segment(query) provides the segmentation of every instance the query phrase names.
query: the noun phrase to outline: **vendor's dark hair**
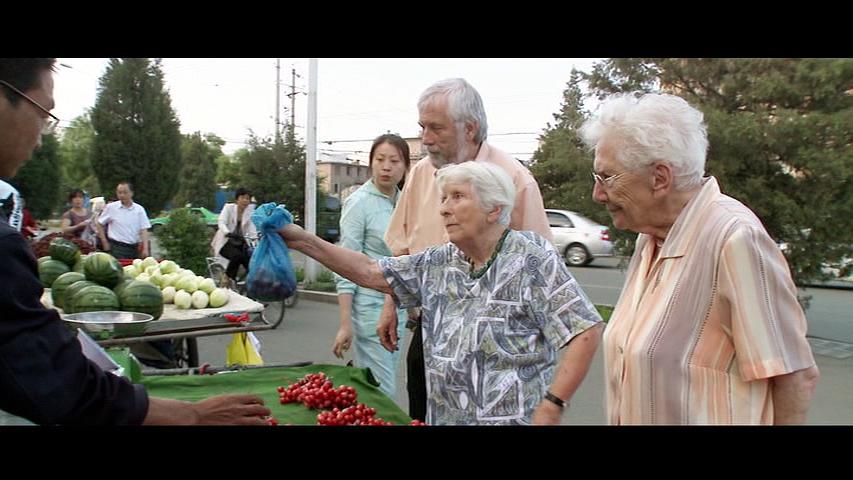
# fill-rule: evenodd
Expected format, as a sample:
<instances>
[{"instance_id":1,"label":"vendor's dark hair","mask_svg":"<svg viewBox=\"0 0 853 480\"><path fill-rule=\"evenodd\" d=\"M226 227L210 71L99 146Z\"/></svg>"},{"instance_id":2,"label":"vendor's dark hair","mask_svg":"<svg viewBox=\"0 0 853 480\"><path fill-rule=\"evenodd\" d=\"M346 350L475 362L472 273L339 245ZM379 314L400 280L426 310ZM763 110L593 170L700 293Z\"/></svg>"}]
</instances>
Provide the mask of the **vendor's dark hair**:
<instances>
[{"instance_id":1,"label":"vendor's dark hair","mask_svg":"<svg viewBox=\"0 0 853 480\"><path fill-rule=\"evenodd\" d=\"M40 76L44 70L53 71L55 68L56 58L0 58L0 79L12 85L22 92L26 92L34 88L40 80ZM0 84L0 89L12 105L16 105L19 101L26 101L9 88L4 88Z\"/></svg>"}]
</instances>

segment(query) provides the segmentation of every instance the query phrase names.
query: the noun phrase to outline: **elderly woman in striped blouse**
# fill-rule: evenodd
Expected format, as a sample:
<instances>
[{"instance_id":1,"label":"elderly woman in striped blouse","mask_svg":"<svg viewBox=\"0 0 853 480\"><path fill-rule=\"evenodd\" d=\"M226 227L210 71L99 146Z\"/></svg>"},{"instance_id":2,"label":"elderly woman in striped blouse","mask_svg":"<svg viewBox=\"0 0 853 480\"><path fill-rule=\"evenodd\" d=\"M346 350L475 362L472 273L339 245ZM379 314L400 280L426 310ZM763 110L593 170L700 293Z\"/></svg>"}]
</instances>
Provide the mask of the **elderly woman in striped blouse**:
<instances>
[{"instance_id":1,"label":"elderly woman in striped blouse","mask_svg":"<svg viewBox=\"0 0 853 480\"><path fill-rule=\"evenodd\" d=\"M702 113L677 96L662 94L621 94L611 97L600 106L600 112L581 127L582 138L595 151L593 199L607 207L616 228L639 232L624 287L604 335L608 423L615 424L777 424L804 422L818 372L806 335L806 322L784 257L753 212L736 200L721 193L715 177L703 177L708 142Z\"/></svg>"},{"instance_id":2,"label":"elderly woman in striped blouse","mask_svg":"<svg viewBox=\"0 0 853 480\"><path fill-rule=\"evenodd\" d=\"M314 258L342 276L362 286L393 295L399 307L421 306L427 386L427 424L462 425L559 424L564 407L584 378L600 339L601 318L568 270L562 258L549 242L533 232L518 232L507 228L515 197L514 185L506 172L492 165L473 161L442 167L437 173L436 183L442 194L440 212L450 241L417 254L374 260L364 254L336 247L292 224L278 231L290 246Z\"/></svg>"}]
</instances>

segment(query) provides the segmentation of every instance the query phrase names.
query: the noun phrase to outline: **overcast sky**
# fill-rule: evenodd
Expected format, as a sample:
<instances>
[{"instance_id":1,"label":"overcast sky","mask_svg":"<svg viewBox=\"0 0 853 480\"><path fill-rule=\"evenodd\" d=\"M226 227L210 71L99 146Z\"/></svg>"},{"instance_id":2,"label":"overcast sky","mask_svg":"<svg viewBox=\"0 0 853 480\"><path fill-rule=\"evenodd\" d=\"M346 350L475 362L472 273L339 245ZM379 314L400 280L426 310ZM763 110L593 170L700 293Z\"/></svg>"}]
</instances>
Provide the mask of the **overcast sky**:
<instances>
[{"instance_id":1,"label":"overcast sky","mask_svg":"<svg viewBox=\"0 0 853 480\"><path fill-rule=\"evenodd\" d=\"M572 67L588 72L598 59L334 59L320 58L318 62L318 98L317 148L322 153L358 153L369 149L371 139L388 131L407 137L418 136L416 101L421 92L435 81L452 77L464 77L481 93L487 113L490 143L527 161L537 146L536 139L559 108ZM244 146L249 129L259 136L271 136L274 132L276 81L276 58L210 59L165 58L162 63L167 87L183 133L214 133L226 140L225 152L229 153ZM59 58L58 62L69 67L60 66L55 77L56 114L62 127L94 105L100 78L109 59ZM308 68L308 59L281 58L281 120L290 119L290 98L291 70L296 69L296 133L304 142L307 110Z\"/></svg>"}]
</instances>

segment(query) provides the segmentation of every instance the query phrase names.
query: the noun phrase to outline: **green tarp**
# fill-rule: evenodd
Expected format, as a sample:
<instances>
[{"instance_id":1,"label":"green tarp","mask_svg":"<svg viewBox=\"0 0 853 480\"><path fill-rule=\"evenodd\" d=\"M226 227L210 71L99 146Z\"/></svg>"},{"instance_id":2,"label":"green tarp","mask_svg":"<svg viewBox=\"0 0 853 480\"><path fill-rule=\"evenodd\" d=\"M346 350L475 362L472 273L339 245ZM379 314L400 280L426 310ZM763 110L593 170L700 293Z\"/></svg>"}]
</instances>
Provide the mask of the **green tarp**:
<instances>
[{"instance_id":1,"label":"green tarp","mask_svg":"<svg viewBox=\"0 0 853 480\"><path fill-rule=\"evenodd\" d=\"M353 386L357 392L356 401L376 409L376 416L397 425L408 425L411 420L395 403L375 386L375 382L367 369L319 364L300 367L277 367L249 369L211 375L149 376L144 376L139 383L145 385L150 395L160 397L191 401L197 401L214 395L232 393L245 393L259 395L271 410L280 425L290 424L297 425L316 425L317 414L322 410L311 410L300 403L280 404L276 388L280 386L287 387L307 374L323 372L333 383L334 388L344 385Z\"/></svg>"}]
</instances>

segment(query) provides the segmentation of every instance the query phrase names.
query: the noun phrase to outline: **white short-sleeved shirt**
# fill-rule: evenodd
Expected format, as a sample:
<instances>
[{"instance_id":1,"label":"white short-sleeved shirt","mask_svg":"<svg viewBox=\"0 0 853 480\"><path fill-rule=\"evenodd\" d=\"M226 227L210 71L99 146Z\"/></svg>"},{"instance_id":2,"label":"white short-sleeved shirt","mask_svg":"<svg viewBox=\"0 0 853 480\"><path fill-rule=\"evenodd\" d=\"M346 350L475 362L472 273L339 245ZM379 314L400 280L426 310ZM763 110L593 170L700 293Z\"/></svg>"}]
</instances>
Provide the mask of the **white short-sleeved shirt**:
<instances>
[{"instance_id":1,"label":"white short-sleeved shirt","mask_svg":"<svg viewBox=\"0 0 853 480\"><path fill-rule=\"evenodd\" d=\"M130 207L124 207L120 201L116 201L108 204L99 216L98 221L101 225L109 225L108 239L130 244L135 244L140 242L140 231L151 227L146 211L142 206L134 202Z\"/></svg>"}]
</instances>

